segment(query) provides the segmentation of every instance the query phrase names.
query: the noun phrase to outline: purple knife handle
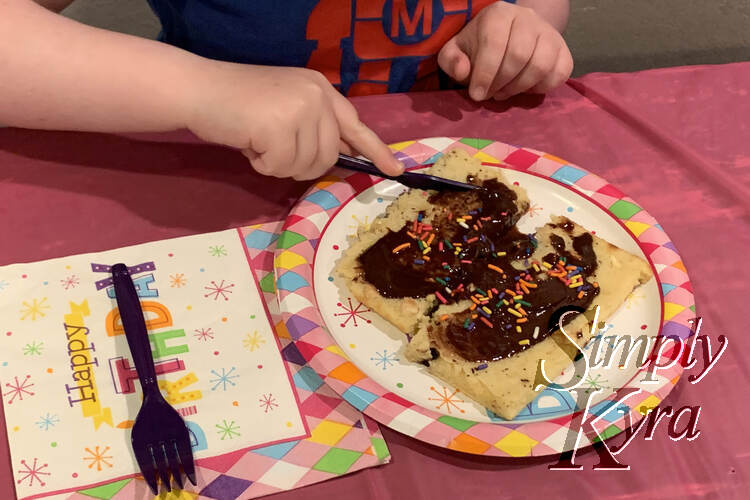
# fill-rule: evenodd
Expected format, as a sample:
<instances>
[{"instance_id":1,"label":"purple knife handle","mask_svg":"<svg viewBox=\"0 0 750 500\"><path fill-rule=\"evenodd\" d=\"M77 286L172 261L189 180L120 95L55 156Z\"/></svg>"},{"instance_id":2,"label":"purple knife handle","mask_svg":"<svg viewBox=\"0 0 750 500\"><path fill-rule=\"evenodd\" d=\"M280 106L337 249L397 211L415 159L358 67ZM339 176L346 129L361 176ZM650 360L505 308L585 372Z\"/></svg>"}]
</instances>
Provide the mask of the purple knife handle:
<instances>
[{"instance_id":1,"label":"purple knife handle","mask_svg":"<svg viewBox=\"0 0 750 500\"><path fill-rule=\"evenodd\" d=\"M144 395L160 394L158 387L151 347L143 314L134 284L126 266L120 263L111 267L116 299L123 327Z\"/></svg>"},{"instance_id":2,"label":"purple knife handle","mask_svg":"<svg viewBox=\"0 0 750 500\"><path fill-rule=\"evenodd\" d=\"M436 190L442 190L447 189L461 191L479 189L480 186L437 177L430 175L407 171L397 176L391 176L383 173L372 163L367 160L348 156L340 153L336 165L347 169L366 173L383 178L394 180L408 187L427 190L431 189Z\"/></svg>"},{"instance_id":3,"label":"purple knife handle","mask_svg":"<svg viewBox=\"0 0 750 500\"><path fill-rule=\"evenodd\" d=\"M372 175L393 180L397 180L399 176L392 176L382 173L372 162L342 154L339 154L337 164L348 169L363 172Z\"/></svg>"}]
</instances>

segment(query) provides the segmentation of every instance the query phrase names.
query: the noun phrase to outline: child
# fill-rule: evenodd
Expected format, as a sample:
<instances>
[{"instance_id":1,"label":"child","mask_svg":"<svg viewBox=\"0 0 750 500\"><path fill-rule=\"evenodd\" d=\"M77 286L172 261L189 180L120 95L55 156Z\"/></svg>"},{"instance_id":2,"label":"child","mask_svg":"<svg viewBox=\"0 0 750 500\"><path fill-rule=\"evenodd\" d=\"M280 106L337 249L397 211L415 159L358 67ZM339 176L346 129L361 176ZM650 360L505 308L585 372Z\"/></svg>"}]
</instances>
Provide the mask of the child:
<instances>
[{"instance_id":1,"label":"child","mask_svg":"<svg viewBox=\"0 0 750 500\"><path fill-rule=\"evenodd\" d=\"M85 26L51 12L65 7L71 0L0 0L0 123L18 127L108 132L149 132L187 128L202 139L242 150L254 169L263 174L302 180L318 177L334 164L339 151L362 153L387 174L399 174L403 167L376 134L362 123L345 95L437 88L437 66L455 81L468 86L471 99L504 99L522 92L544 93L565 81L572 71L572 57L559 32L566 26L569 0L518 0L514 3L473 0L157 0L149 0L163 24L162 43Z\"/></svg>"}]
</instances>

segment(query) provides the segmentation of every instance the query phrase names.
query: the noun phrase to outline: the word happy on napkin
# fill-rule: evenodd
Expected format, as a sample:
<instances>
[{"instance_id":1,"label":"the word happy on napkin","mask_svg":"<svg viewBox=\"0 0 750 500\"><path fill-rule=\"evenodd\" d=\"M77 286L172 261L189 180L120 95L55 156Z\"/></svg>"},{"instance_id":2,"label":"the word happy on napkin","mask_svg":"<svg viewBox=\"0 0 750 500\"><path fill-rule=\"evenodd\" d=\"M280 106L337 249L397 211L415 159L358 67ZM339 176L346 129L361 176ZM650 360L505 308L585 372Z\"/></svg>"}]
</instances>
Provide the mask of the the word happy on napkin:
<instances>
[{"instance_id":1,"label":"the word happy on napkin","mask_svg":"<svg viewBox=\"0 0 750 500\"><path fill-rule=\"evenodd\" d=\"M115 302L109 266L119 261L129 265L144 311L161 390L173 406L184 416L191 434L196 459L216 456L242 449L292 440L308 435L290 381L238 232L233 230L145 244L111 251L0 268L0 388L4 405L18 498L80 489L138 473L130 445L130 429L141 403L141 393Z\"/></svg>"}]
</instances>

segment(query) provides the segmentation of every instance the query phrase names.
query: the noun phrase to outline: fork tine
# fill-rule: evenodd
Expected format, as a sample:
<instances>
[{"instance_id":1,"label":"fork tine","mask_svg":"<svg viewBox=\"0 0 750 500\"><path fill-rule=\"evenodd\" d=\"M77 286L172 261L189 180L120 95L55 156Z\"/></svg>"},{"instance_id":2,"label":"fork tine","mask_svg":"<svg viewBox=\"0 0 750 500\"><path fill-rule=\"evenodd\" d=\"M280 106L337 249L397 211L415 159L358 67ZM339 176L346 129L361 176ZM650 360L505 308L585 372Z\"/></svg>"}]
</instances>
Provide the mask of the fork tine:
<instances>
[{"instance_id":1,"label":"fork tine","mask_svg":"<svg viewBox=\"0 0 750 500\"><path fill-rule=\"evenodd\" d=\"M158 473L162 481L168 492L171 492L171 484L169 474L169 470L167 464L166 458L162 443L158 443L153 447L153 451Z\"/></svg>"},{"instance_id":2,"label":"fork tine","mask_svg":"<svg viewBox=\"0 0 750 500\"><path fill-rule=\"evenodd\" d=\"M193 485L197 485L191 445L189 437L176 440L176 445L181 465L187 477Z\"/></svg>"},{"instance_id":3,"label":"fork tine","mask_svg":"<svg viewBox=\"0 0 750 500\"><path fill-rule=\"evenodd\" d=\"M138 465L145 480L154 495L159 495L158 490L156 474L152 455L149 446L137 446L134 442L133 449Z\"/></svg>"},{"instance_id":4,"label":"fork tine","mask_svg":"<svg viewBox=\"0 0 750 500\"><path fill-rule=\"evenodd\" d=\"M178 487L178 489L183 490L183 483L179 467L179 459L177 453L176 444L172 441L164 443L164 448L166 455L168 464L173 478Z\"/></svg>"}]
</instances>

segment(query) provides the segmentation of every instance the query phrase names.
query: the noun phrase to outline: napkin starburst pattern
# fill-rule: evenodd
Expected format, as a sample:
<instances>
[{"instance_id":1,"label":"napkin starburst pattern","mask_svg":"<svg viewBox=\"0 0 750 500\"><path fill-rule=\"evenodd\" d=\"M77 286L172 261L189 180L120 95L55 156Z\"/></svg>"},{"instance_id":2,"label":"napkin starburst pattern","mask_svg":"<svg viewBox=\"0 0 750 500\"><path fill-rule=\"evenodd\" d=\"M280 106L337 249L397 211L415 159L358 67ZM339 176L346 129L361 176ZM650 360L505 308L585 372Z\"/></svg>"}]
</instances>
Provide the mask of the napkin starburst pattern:
<instances>
[{"instance_id":1,"label":"napkin starburst pattern","mask_svg":"<svg viewBox=\"0 0 750 500\"><path fill-rule=\"evenodd\" d=\"M222 257L228 255L228 253L224 246L225 245L215 245L209 247L209 253L211 256L218 257Z\"/></svg>"},{"instance_id":2,"label":"napkin starburst pattern","mask_svg":"<svg viewBox=\"0 0 750 500\"><path fill-rule=\"evenodd\" d=\"M95 446L94 451L87 447L84 449L88 455L83 457L83 460L90 462L87 467L90 469L96 468L97 472L103 470L103 466L106 466L112 469L113 465L110 461L113 457L110 455L106 455L110 448L109 445L100 450L100 446Z\"/></svg>"},{"instance_id":3,"label":"napkin starburst pattern","mask_svg":"<svg viewBox=\"0 0 750 500\"><path fill-rule=\"evenodd\" d=\"M195 332L194 336L200 341L204 341L213 340L215 332L210 327L208 328L195 329L196 334Z\"/></svg>"},{"instance_id":4,"label":"napkin starburst pattern","mask_svg":"<svg viewBox=\"0 0 750 500\"><path fill-rule=\"evenodd\" d=\"M256 349L260 349L261 345L267 342L261 337L256 330L252 335L248 333L243 340L243 346L251 352L255 351Z\"/></svg>"},{"instance_id":5,"label":"napkin starburst pattern","mask_svg":"<svg viewBox=\"0 0 750 500\"><path fill-rule=\"evenodd\" d=\"M18 377L14 375L14 382L4 384L10 389L2 395L11 397L5 402L8 404L12 404L16 398L20 401L24 399L24 395L32 396L36 393L29 391L29 388L35 385L30 382L30 375L26 375L26 377L19 382Z\"/></svg>"},{"instance_id":6,"label":"napkin starburst pattern","mask_svg":"<svg viewBox=\"0 0 750 500\"><path fill-rule=\"evenodd\" d=\"M61 284L62 287L66 290L73 288L74 288L81 283L80 282L79 278L75 275L71 275L64 279L60 280Z\"/></svg>"},{"instance_id":7,"label":"napkin starburst pattern","mask_svg":"<svg viewBox=\"0 0 750 500\"><path fill-rule=\"evenodd\" d=\"M43 347L44 343L42 342L37 343L35 340L30 343L25 345L23 349L23 354L27 356L30 355L42 355Z\"/></svg>"},{"instance_id":8,"label":"napkin starburst pattern","mask_svg":"<svg viewBox=\"0 0 750 500\"><path fill-rule=\"evenodd\" d=\"M235 371L235 367L231 367L231 369L227 372L225 368L221 368L221 373L217 372L218 371L212 369L211 373L217 377L208 381L215 384L212 388L212 391L216 390L220 385L223 391L227 391L227 385L236 386L237 384L231 380L234 378L238 378L239 374L231 375Z\"/></svg>"},{"instance_id":9,"label":"napkin starburst pattern","mask_svg":"<svg viewBox=\"0 0 750 500\"><path fill-rule=\"evenodd\" d=\"M260 407L264 408L264 413L267 413L272 410L279 406L275 399L271 393L267 394L263 394L262 399L259 399Z\"/></svg>"},{"instance_id":10,"label":"napkin starburst pattern","mask_svg":"<svg viewBox=\"0 0 750 500\"><path fill-rule=\"evenodd\" d=\"M45 315L44 310L52 308L46 303L47 297L45 297L40 300L33 298L31 302L25 301L22 302L23 307L20 312L21 312L21 320L25 320L29 317L33 322L39 317L44 317Z\"/></svg>"},{"instance_id":11,"label":"napkin starburst pattern","mask_svg":"<svg viewBox=\"0 0 750 500\"><path fill-rule=\"evenodd\" d=\"M234 284L228 282L227 281L225 285L225 280L221 280L220 284L218 284L212 280L210 285L209 285L203 287L210 292L204 295L205 298L211 297L215 300L218 300L220 296L226 301L230 300L228 294L231 294L232 292L231 288L235 286Z\"/></svg>"},{"instance_id":12,"label":"napkin starburst pattern","mask_svg":"<svg viewBox=\"0 0 750 500\"><path fill-rule=\"evenodd\" d=\"M42 476L50 476L51 472L43 472L48 466L48 464L38 464L38 459L34 457L32 466L30 465L23 459L20 463L24 467L16 472L22 476L17 481L18 485L27 480L29 481L28 486L30 487L34 485L34 481L38 481L43 488L46 484L42 479Z\"/></svg>"},{"instance_id":13,"label":"napkin starburst pattern","mask_svg":"<svg viewBox=\"0 0 750 500\"><path fill-rule=\"evenodd\" d=\"M170 287L175 288L180 288L184 287L187 283L187 279L185 277L184 273L177 273L170 276Z\"/></svg>"},{"instance_id":14,"label":"napkin starburst pattern","mask_svg":"<svg viewBox=\"0 0 750 500\"><path fill-rule=\"evenodd\" d=\"M41 429L46 431L53 427L60 422L59 417L55 414L46 413L46 415L40 417L40 420L35 423Z\"/></svg>"},{"instance_id":15,"label":"napkin starburst pattern","mask_svg":"<svg viewBox=\"0 0 750 500\"><path fill-rule=\"evenodd\" d=\"M225 438L232 439L237 436L241 435L238 431L240 425L236 425L235 421L227 422L226 420L222 420L222 424L216 424L221 441L225 439Z\"/></svg>"}]
</instances>

